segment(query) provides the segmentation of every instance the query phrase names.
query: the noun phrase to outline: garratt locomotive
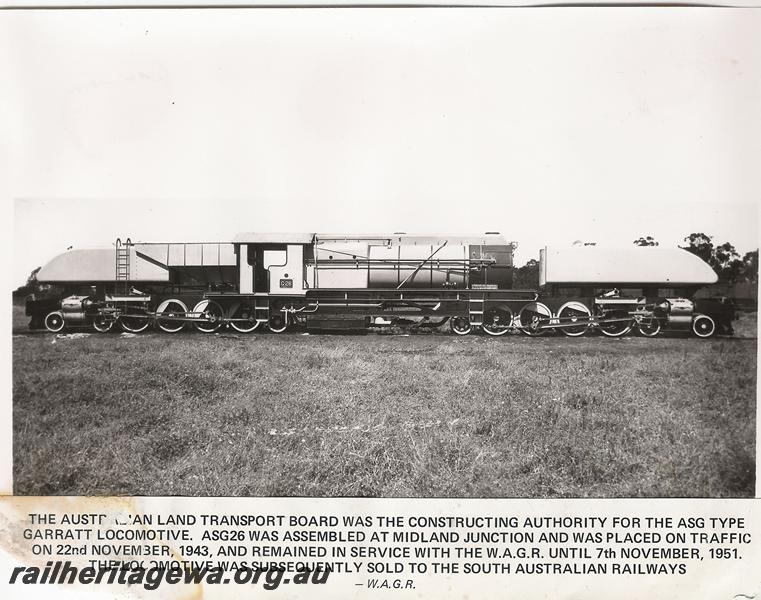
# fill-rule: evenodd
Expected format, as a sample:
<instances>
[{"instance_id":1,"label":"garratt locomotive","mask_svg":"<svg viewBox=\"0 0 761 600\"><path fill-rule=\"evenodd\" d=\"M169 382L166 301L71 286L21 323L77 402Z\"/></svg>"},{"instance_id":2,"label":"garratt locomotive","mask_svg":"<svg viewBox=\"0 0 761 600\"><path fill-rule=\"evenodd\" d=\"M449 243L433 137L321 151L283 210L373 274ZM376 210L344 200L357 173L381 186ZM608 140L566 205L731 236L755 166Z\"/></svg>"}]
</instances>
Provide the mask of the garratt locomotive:
<instances>
[{"instance_id":1,"label":"garratt locomotive","mask_svg":"<svg viewBox=\"0 0 761 600\"><path fill-rule=\"evenodd\" d=\"M540 285L538 289L513 289L513 253L516 245L495 232L474 236L364 235L244 233L229 242L197 243L136 243L118 240L112 248L70 250L55 257L36 274L40 291L27 298L26 312L31 318L30 327L57 332L67 327L86 326L105 333L117 326L134 334L153 326L172 334L190 326L208 334L227 326L245 334L263 326L277 334L297 325L312 330L352 330L401 325L436 328L448 321L454 334L465 335L477 330L496 337L513 331L536 337L554 331L577 337L594 330L613 338L635 331L650 338L665 330L684 330L702 338L732 332L733 306L721 300L695 300L693 296L700 287L717 282L716 273L698 257L681 249L648 248L607 249L599 247L544 248L540 254Z\"/></svg>"}]
</instances>

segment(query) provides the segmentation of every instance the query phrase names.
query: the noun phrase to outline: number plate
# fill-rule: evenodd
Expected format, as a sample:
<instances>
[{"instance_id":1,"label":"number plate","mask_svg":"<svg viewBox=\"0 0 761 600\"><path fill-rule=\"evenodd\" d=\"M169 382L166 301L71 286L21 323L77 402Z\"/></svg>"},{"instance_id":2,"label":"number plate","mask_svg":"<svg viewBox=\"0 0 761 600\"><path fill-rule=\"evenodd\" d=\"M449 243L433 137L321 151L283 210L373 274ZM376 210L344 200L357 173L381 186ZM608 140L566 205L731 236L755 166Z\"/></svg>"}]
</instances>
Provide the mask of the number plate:
<instances>
[{"instance_id":1,"label":"number plate","mask_svg":"<svg viewBox=\"0 0 761 600\"><path fill-rule=\"evenodd\" d=\"M293 288L293 280L291 279L280 279L280 288Z\"/></svg>"}]
</instances>

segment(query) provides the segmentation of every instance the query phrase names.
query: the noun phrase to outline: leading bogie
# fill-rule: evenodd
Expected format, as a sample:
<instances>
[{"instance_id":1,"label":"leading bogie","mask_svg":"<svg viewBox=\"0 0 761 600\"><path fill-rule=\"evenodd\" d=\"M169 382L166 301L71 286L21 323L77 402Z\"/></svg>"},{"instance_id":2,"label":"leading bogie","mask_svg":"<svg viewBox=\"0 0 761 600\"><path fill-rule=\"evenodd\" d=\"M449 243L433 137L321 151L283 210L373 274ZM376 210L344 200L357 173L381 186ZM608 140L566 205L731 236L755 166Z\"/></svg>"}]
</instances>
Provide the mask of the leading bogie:
<instances>
[{"instance_id":1,"label":"leading bogie","mask_svg":"<svg viewBox=\"0 0 761 600\"><path fill-rule=\"evenodd\" d=\"M100 333L106 333L110 331L113 327L115 322L114 318L110 314L98 313L93 318L92 325L95 330Z\"/></svg>"},{"instance_id":2,"label":"leading bogie","mask_svg":"<svg viewBox=\"0 0 761 600\"><path fill-rule=\"evenodd\" d=\"M638 321L636 325L637 332L644 337L657 337L661 331L661 323L659 319L655 317L645 317Z\"/></svg>"},{"instance_id":3,"label":"leading bogie","mask_svg":"<svg viewBox=\"0 0 761 600\"><path fill-rule=\"evenodd\" d=\"M44 324L47 330L51 332L56 333L62 331L65 325L65 321L62 312L58 311L54 311L47 314L44 320Z\"/></svg>"},{"instance_id":4,"label":"leading bogie","mask_svg":"<svg viewBox=\"0 0 761 600\"><path fill-rule=\"evenodd\" d=\"M473 328L468 317L466 316L455 316L450 319L450 328L453 333L460 336L468 335L472 332Z\"/></svg>"},{"instance_id":5,"label":"leading bogie","mask_svg":"<svg viewBox=\"0 0 761 600\"><path fill-rule=\"evenodd\" d=\"M710 316L703 314L696 314L692 321L692 330L695 335L700 338L708 338L713 336L716 331L716 323Z\"/></svg>"}]
</instances>

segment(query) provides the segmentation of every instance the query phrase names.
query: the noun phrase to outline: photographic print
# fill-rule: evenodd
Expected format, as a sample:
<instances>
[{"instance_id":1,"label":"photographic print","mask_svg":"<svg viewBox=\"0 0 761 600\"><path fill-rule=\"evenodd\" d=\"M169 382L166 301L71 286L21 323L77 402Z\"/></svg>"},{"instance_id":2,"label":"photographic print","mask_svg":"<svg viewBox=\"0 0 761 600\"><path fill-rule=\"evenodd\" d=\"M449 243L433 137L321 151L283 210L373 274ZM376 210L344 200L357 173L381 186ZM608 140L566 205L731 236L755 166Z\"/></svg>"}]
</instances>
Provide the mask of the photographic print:
<instances>
[{"instance_id":1,"label":"photographic print","mask_svg":"<svg viewBox=\"0 0 761 600\"><path fill-rule=\"evenodd\" d=\"M51 11L4 14L17 79L9 97L19 158L13 220L13 450L15 495L483 498L753 497L755 491L759 56L748 11L640 9L304 9Z\"/></svg>"}]
</instances>

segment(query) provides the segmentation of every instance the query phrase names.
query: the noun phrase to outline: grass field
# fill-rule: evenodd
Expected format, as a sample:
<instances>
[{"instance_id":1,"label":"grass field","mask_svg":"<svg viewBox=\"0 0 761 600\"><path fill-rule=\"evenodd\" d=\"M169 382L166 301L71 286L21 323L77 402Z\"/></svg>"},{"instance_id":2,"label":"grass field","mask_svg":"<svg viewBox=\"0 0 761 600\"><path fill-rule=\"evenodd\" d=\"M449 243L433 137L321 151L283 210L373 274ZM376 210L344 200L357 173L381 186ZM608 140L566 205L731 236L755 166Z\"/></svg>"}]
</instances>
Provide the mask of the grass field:
<instances>
[{"instance_id":1,"label":"grass field","mask_svg":"<svg viewBox=\"0 0 761 600\"><path fill-rule=\"evenodd\" d=\"M110 334L71 339L26 331L22 312L14 313L14 473L16 494L173 495L555 497L752 496L754 492L756 351L755 316L745 316L737 331L747 339L540 338L433 335L253 335L149 334L131 338Z\"/></svg>"}]
</instances>

